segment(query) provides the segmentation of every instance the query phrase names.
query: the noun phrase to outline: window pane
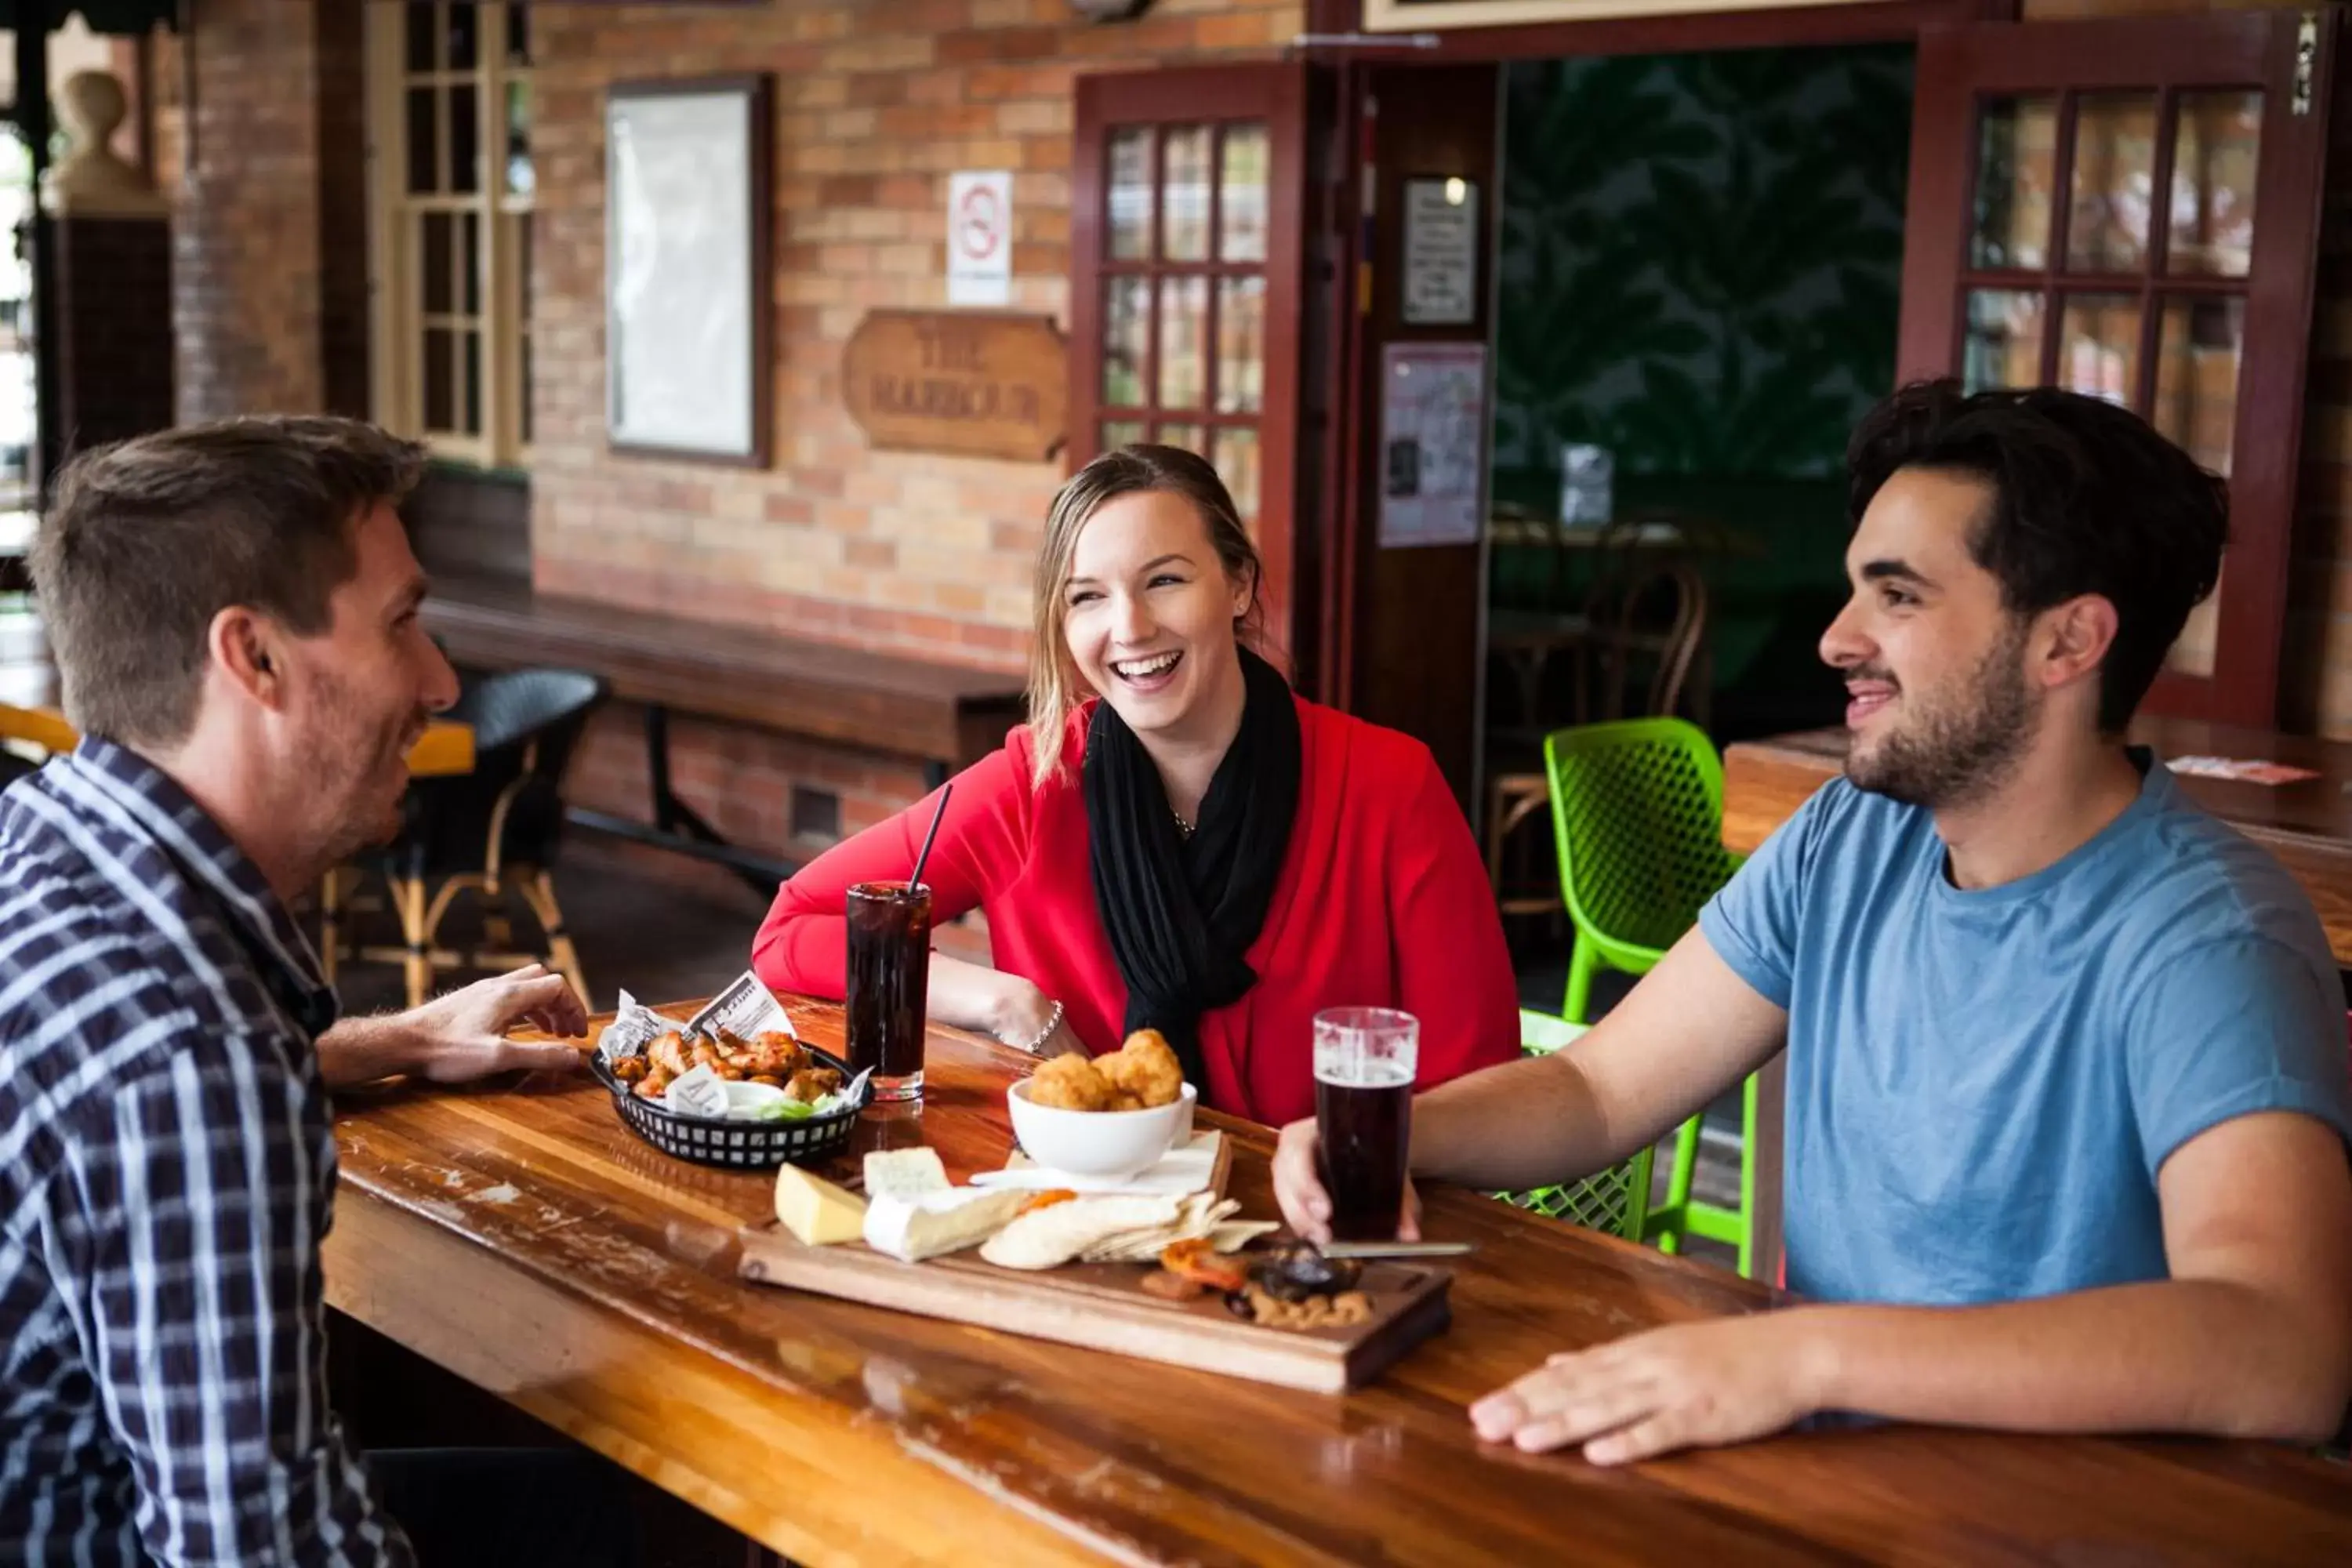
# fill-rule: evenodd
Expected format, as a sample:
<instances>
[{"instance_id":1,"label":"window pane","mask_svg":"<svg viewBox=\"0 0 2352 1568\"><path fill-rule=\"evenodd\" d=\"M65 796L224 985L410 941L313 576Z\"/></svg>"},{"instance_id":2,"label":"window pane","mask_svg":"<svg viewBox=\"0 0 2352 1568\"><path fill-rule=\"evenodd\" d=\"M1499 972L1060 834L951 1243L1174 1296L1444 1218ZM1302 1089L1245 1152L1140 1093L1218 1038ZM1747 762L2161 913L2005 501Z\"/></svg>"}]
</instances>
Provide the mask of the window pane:
<instances>
[{"instance_id":1,"label":"window pane","mask_svg":"<svg viewBox=\"0 0 2352 1568\"><path fill-rule=\"evenodd\" d=\"M427 328L423 333L423 423L426 429L438 432L449 432L455 428L456 392L452 333L445 328Z\"/></svg>"},{"instance_id":2,"label":"window pane","mask_svg":"<svg viewBox=\"0 0 2352 1568\"><path fill-rule=\"evenodd\" d=\"M2055 161L2057 103L2053 96L1990 99L1985 102L1979 134L1979 158L1970 256L1975 268L2039 269L2047 266Z\"/></svg>"},{"instance_id":3,"label":"window pane","mask_svg":"<svg viewBox=\"0 0 2352 1568\"><path fill-rule=\"evenodd\" d=\"M1174 410L1201 407L1204 393L1207 322L1208 280L1204 276L1169 278L1162 282L1160 327L1159 406Z\"/></svg>"},{"instance_id":4,"label":"window pane","mask_svg":"<svg viewBox=\"0 0 2352 1568\"><path fill-rule=\"evenodd\" d=\"M2177 102L2175 161L2170 196L2168 270L2179 275L2244 277L2250 267L2263 100L2261 92L2183 92Z\"/></svg>"},{"instance_id":5,"label":"window pane","mask_svg":"<svg viewBox=\"0 0 2352 1568\"><path fill-rule=\"evenodd\" d=\"M2068 390L2105 399L2129 408L2137 393L2141 311L2140 300L2131 296L2074 296L2067 299L2063 310L2056 384Z\"/></svg>"},{"instance_id":6,"label":"window pane","mask_svg":"<svg viewBox=\"0 0 2352 1568\"><path fill-rule=\"evenodd\" d=\"M438 94L431 88L415 88L405 92L405 121L409 192L426 195L438 189L437 142L436 121Z\"/></svg>"},{"instance_id":7,"label":"window pane","mask_svg":"<svg viewBox=\"0 0 2352 1568\"><path fill-rule=\"evenodd\" d=\"M1255 262L1266 259L1270 144L1267 128L1260 123L1227 125L1223 133L1220 186L1220 226L1219 256L1225 261Z\"/></svg>"},{"instance_id":8,"label":"window pane","mask_svg":"<svg viewBox=\"0 0 2352 1568\"><path fill-rule=\"evenodd\" d=\"M1132 128L1113 132L1108 144L1108 256L1118 260L1147 260L1150 254L1152 132L1148 128Z\"/></svg>"},{"instance_id":9,"label":"window pane","mask_svg":"<svg viewBox=\"0 0 2352 1568\"><path fill-rule=\"evenodd\" d=\"M509 194L527 198L534 194L533 171L530 155L530 87L528 80L513 79L506 83L506 114L505 179Z\"/></svg>"},{"instance_id":10,"label":"window pane","mask_svg":"<svg viewBox=\"0 0 2352 1568\"><path fill-rule=\"evenodd\" d=\"M1170 131L1166 135L1164 182L1162 192L1162 258L1178 261L1207 260L1209 254L1209 194L1211 175L1211 127L1202 126Z\"/></svg>"},{"instance_id":11,"label":"window pane","mask_svg":"<svg viewBox=\"0 0 2352 1568\"><path fill-rule=\"evenodd\" d=\"M507 62L509 67L526 67L530 64L529 5L520 3L509 4L507 12Z\"/></svg>"},{"instance_id":12,"label":"window pane","mask_svg":"<svg viewBox=\"0 0 2352 1568\"><path fill-rule=\"evenodd\" d=\"M1113 278L1106 280L1103 344L1103 404L1114 407L1135 407L1147 404L1143 379L1151 304L1151 281L1142 278Z\"/></svg>"},{"instance_id":13,"label":"window pane","mask_svg":"<svg viewBox=\"0 0 2352 1568\"><path fill-rule=\"evenodd\" d=\"M480 295L482 262L479 217L476 213L468 212L463 215L460 226L460 244L457 262L465 314L478 318L482 310Z\"/></svg>"},{"instance_id":14,"label":"window pane","mask_svg":"<svg viewBox=\"0 0 2352 1568\"><path fill-rule=\"evenodd\" d=\"M2231 470L2243 329L2244 301L2238 299L2193 300L2173 300L2165 301L2159 325L2154 405L2147 413L2151 424L2205 467L2226 477Z\"/></svg>"},{"instance_id":15,"label":"window pane","mask_svg":"<svg viewBox=\"0 0 2352 1568\"><path fill-rule=\"evenodd\" d=\"M405 66L410 72L432 71L436 66L437 6L429 0L412 0L406 7L405 26Z\"/></svg>"},{"instance_id":16,"label":"window pane","mask_svg":"<svg viewBox=\"0 0 2352 1568\"><path fill-rule=\"evenodd\" d=\"M447 68L454 70L473 70L477 64L477 6L470 3L454 3L446 5Z\"/></svg>"},{"instance_id":17,"label":"window pane","mask_svg":"<svg viewBox=\"0 0 2352 1568\"><path fill-rule=\"evenodd\" d=\"M455 288L453 278L453 224L449 214L428 213L422 215L420 252L423 309L427 314L446 315L454 310Z\"/></svg>"},{"instance_id":18,"label":"window pane","mask_svg":"<svg viewBox=\"0 0 2352 1568\"><path fill-rule=\"evenodd\" d=\"M1107 451L1142 442L1145 437L1145 425L1139 421L1107 421L1100 426L1100 449Z\"/></svg>"},{"instance_id":19,"label":"window pane","mask_svg":"<svg viewBox=\"0 0 2352 1568\"><path fill-rule=\"evenodd\" d=\"M1164 423L1159 426L1155 439L1160 443L1206 456L1202 426L1194 423Z\"/></svg>"},{"instance_id":20,"label":"window pane","mask_svg":"<svg viewBox=\"0 0 2352 1568\"><path fill-rule=\"evenodd\" d=\"M1968 391L2031 386L2039 383L2041 353L2044 327L2044 300L2039 291L1977 290L1969 295L1963 375Z\"/></svg>"},{"instance_id":21,"label":"window pane","mask_svg":"<svg viewBox=\"0 0 2352 1568\"><path fill-rule=\"evenodd\" d=\"M470 194L480 189L479 148L479 95L477 86L467 82L449 89L450 191Z\"/></svg>"},{"instance_id":22,"label":"window pane","mask_svg":"<svg viewBox=\"0 0 2352 1568\"><path fill-rule=\"evenodd\" d=\"M2077 101L2071 189L2067 267L2072 271L2131 272L2144 268L2150 232L2157 120L2153 93L2084 94Z\"/></svg>"},{"instance_id":23,"label":"window pane","mask_svg":"<svg viewBox=\"0 0 2352 1568\"><path fill-rule=\"evenodd\" d=\"M478 331L464 332L464 388L466 416L465 426L466 434L478 436L481 430L481 405L482 374L481 353L482 334Z\"/></svg>"},{"instance_id":24,"label":"window pane","mask_svg":"<svg viewBox=\"0 0 2352 1568\"><path fill-rule=\"evenodd\" d=\"M2243 331L2243 300L2165 301L2159 327L2156 388L2150 422L2205 467L2225 476L2231 472ZM2219 588L2192 610L2167 659L2167 668L2191 677L2209 678L2214 673L2219 615Z\"/></svg>"},{"instance_id":25,"label":"window pane","mask_svg":"<svg viewBox=\"0 0 2352 1568\"><path fill-rule=\"evenodd\" d=\"M1216 431L1213 437L1213 464L1231 492L1238 513L1245 522L1254 522L1258 513L1260 495L1258 439L1256 430L1248 428L1226 428Z\"/></svg>"},{"instance_id":26,"label":"window pane","mask_svg":"<svg viewBox=\"0 0 2352 1568\"><path fill-rule=\"evenodd\" d=\"M2213 592L2190 610L2180 634L2167 657L2165 667L2180 674L2200 679L2210 679L2215 671L2220 593L2220 578Z\"/></svg>"},{"instance_id":27,"label":"window pane","mask_svg":"<svg viewBox=\"0 0 2352 1568\"><path fill-rule=\"evenodd\" d=\"M1263 277L1225 278L1218 280L1218 351L1216 406L1221 413L1254 413L1260 409L1263 397L1265 282Z\"/></svg>"}]
</instances>

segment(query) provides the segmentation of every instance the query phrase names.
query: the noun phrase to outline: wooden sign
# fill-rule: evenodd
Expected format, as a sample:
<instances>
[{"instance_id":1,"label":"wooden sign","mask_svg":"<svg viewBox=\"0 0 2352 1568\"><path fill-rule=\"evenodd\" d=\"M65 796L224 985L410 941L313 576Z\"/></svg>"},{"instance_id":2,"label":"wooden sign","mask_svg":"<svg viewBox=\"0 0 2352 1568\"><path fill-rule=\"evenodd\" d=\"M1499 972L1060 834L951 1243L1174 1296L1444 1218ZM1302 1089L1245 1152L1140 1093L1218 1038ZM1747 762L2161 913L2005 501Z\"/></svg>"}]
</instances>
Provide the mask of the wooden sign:
<instances>
[{"instance_id":1,"label":"wooden sign","mask_svg":"<svg viewBox=\"0 0 2352 1568\"><path fill-rule=\"evenodd\" d=\"M847 409L877 448L1042 461L1054 454L1065 438L1067 394L1065 342L1050 318L997 312L877 310L866 316L845 348L842 364L843 396Z\"/></svg>"}]
</instances>

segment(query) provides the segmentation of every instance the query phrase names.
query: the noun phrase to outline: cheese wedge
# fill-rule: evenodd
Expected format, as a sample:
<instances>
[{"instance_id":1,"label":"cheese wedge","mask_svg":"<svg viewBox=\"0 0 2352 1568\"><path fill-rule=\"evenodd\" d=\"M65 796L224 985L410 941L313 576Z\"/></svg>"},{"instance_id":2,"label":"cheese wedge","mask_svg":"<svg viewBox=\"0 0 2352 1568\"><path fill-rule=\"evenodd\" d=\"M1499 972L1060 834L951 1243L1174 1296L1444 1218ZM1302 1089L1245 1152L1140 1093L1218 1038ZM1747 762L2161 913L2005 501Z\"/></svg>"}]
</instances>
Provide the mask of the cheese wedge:
<instances>
[{"instance_id":1,"label":"cheese wedge","mask_svg":"<svg viewBox=\"0 0 2352 1568\"><path fill-rule=\"evenodd\" d=\"M862 1235L867 1205L857 1196L798 1167L787 1163L779 1169L774 1206L778 1219L802 1244L814 1246L832 1245L855 1240Z\"/></svg>"},{"instance_id":2,"label":"cheese wedge","mask_svg":"<svg viewBox=\"0 0 2352 1568\"><path fill-rule=\"evenodd\" d=\"M1019 1191L961 1187L926 1193L908 1198L878 1194L869 1198L862 1235L869 1247L911 1263L964 1249L985 1241L1015 1215L1031 1194Z\"/></svg>"},{"instance_id":3,"label":"cheese wedge","mask_svg":"<svg viewBox=\"0 0 2352 1568\"><path fill-rule=\"evenodd\" d=\"M938 1151L925 1145L906 1149L868 1152L864 1158L863 1174L868 1200L882 1197L912 1198L929 1193L949 1190L950 1184Z\"/></svg>"}]
</instances>

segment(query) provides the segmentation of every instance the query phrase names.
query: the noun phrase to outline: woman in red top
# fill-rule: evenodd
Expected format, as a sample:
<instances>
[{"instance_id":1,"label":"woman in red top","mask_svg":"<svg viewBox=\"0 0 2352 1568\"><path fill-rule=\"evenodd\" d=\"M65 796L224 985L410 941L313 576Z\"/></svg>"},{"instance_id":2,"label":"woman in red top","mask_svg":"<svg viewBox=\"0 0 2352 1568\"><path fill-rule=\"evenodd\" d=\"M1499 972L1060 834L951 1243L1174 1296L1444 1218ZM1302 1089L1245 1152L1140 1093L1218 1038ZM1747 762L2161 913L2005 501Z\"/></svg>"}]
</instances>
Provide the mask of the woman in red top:
<instances>
[{"instance_id":1,"label":"woman in red top","mask_svg":"<svg viewBox=\"0 0 2352 1568\"><path fill-rule=\"evenodd\" d=\"M1142 445L1097 457L1056 496L1039 563L1029 724L956 780L926 873L937 921L983 910L996 968L932 955L929 1015L1044 1055L1115 1049L1134 1028L1160 1028L1207 1104L1275 1126L1314 1113L1311 1018L1331 1005L1391 1005L1421 1019L1421 1088L1517 1055L1516 988L1496 906L1469 827L1424 745L1295 696L1276 670L1248 648L1261 564L1223 485L1203 459L1175 448ZM753 944L754 968L772 987L837 998L845 987L845 892L858 882L908 878L936 803L928 799L823 855L783 885Z\"/></svg>"}]
</instances>

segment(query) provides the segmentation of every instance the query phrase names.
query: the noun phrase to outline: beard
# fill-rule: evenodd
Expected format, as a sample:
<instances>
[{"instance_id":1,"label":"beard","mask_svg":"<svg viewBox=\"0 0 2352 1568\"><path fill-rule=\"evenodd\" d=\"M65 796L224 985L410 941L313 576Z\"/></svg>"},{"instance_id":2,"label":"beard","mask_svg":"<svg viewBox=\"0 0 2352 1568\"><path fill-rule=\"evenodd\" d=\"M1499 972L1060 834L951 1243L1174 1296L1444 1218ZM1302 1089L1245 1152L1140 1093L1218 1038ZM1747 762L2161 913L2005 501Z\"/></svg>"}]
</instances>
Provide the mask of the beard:
<instances>
[{"instance_id":1,"label":"beard","mask_svg":"<svg viewBox=\"0 0 2352 1568\"><path fill-rule=\"evenodd\" d=\"M2021 622L2005 631L2000 640L1948 694L1924 700L1898 689L1898 700L1912 710L1867 749L1858 745L1848 756L1844 773L1856 787L1932 811L1968 804L1995 790L2030 743L2040 710L2020 668L2027 627ZM1883 671L1856 671L1870 679L1892 679Z\"/></svg>"},{"instance_id":2,"label":"beard","mask_svg":"<svg viewBox=\"0 0 2352 1568\"><path fill-rule=\"evenodd\" d=\"M314 834L318 859L329 866L340 864L361 852L388 844L402 828L401 801L405 786L404 758L408 739L430 720L427 711L415 708L390 721L374 719L350 682L321 670L310 676L308 698L313 712L323 717L310 793L319 813Z\"/></svg>"}]
</instances>

